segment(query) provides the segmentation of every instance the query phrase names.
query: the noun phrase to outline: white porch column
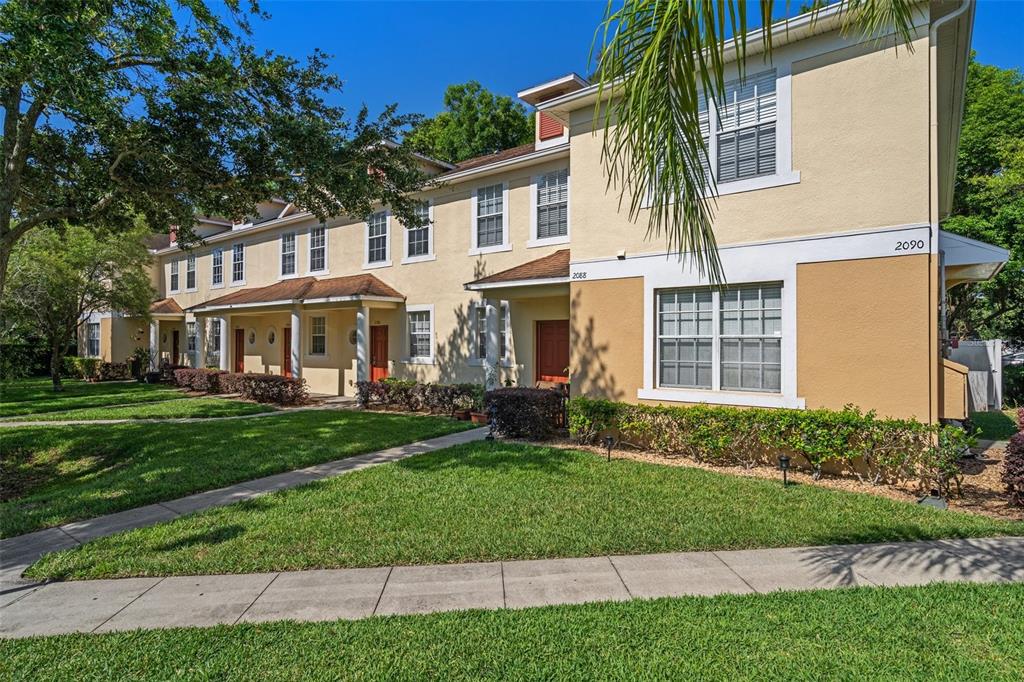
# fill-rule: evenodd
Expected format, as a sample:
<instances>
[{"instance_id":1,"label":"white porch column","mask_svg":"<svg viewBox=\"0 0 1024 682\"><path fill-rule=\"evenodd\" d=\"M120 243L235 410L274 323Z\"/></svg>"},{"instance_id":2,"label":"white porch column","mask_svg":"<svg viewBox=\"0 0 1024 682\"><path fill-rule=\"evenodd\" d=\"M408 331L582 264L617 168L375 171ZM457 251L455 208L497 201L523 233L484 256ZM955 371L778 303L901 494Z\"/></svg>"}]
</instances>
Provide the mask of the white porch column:
<instances>
[{"instance_id":1,"label":"white porch column","mask_svg":"<svg viewBox=\"0 0 1024 682\"><path fill-rule=\"evenodd\" d=\"M498 318L499 301L487 298L484 302L486 315L485 328L486 332L485 363L485 390L491 390L499 386L498 367L500 345L499 341Z\"/></svg>"},{"instance_id":2,"label":"white porch column","mask_svg":"<svg viewBox=\"0 0 1024 682\"><path fill-rule=\"evenodd\" d=\"M224 371L228 371L230 366L229 363L229 351L230 353L229 342L230 334L229 323L230 317L225 315L218 318L220 322L220 342L219 365L220 369Z\"/></svg>"},{"instance_id":3,"label":"white porch column","mask_svg":"<svg viewBox=\"0 0 1024 682\"><path fill-rule=\"evenodd\" d=\"M369 369L369 338L370 332L369 328L370 314L368 306L361 306L356 313L356 377L357 381L368 381L370 376Z\"/></svg>"},{"instance_id":4,"label":"white porch column","mask_svg":"<svg viewBox=\"0 0 1024 682\"><path fill-rule=\"evenodd\" d=\"M196 332L196 343L195 366L203 369L206 365L206 326L207 322L206 318L195 317L194 320Z\"/></svg>"},{"instance_id":5,"label":"white porch column","mask_svg":"<svg viewBox=\"0 0 1024 682\"><path fill-rule=\"evenodd\" d=\"M149 329L149 348L150 360L149 371L157 371L159 364L158 360L159 350L159 321L154 319L150 322Z\"/></svg>"},{"instance_id":6,"label":"white porch column","mask_svg":"<svg viewBox=\"0 0 1024 682\"><path fill-rule=\"evenodd\" d=\"M301 361L301 350L303 337L301 327L301 312L299 306L294 306L291 311L291 332L290 355L291 372L293 377L297 379L301 378L302 374Z\"/></svg>"}]
</instances>

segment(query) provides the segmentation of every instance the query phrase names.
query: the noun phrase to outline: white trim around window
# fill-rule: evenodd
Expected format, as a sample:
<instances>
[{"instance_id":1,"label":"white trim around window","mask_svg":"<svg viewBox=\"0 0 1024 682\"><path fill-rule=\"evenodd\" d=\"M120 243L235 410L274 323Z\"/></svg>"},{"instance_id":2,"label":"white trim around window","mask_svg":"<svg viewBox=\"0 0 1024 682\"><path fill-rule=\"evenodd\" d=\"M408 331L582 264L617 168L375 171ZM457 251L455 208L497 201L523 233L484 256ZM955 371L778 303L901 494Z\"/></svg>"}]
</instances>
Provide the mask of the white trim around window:
<instances>
[{"instance_id":1,"label":"white trim around window","mask_svg":"<svg viewBox=\"0 0 1024 682\"><path fill-rule=\"evenodd\" d=\"M308 344L305 355L309 357L324 358L329 356L328 350L329 346L327 317L326 313L321 315L312 314L306 315L306 323L304 326L308 328ZM322 348L318 348L317 339L322 338ZM292 338L291 343L294 344L297 340Z\"/></svg>"},{"instance_id":2,"label":"white trim around window","mask_svg":"<svg viewBox=\"0 0 1024 682\"><path fill-rule=\"evenodd\" d=\"M329 274L329 263L328 230L326 225L312 225L307 231L307 275L320 275ZM314 235L319 230L322 234L322 245L323 255L323 267L319 269L313 269L314 260Z\"/></svg>"},{"instance_id":3,"label":"white trim around window","mask_svg":"<svg viewBox=\"0 0 1024 682\"><path fill-rule=\"evenodd\" d=\"M392 266L391 255L391 226L392 218L390 210L373 212L364 222L364 260L362 268L365 270ZM384 235L374 235L374 239L378 239L383 236L385 240L384 247L384 259L370 262L370 230L371 220L374 220L383 213L385 224L385 231Z\"/></svg>"},{"instance_id":4,"label":"white trim around window","mask_svg":"<svg viewBox=\"0 0 1024 682\"><path fill-rule=\"evenodd\" d=\"M409 305L405 306L403 345L403 355L402 362L408 364L434 365L436 356L435 321L434 304L422 304L420 305ZM412 339L413 331L410 321L410 314L417 314L421 317L423 313L427 313L429 325L429 331L424 333L429 334L429 355L412 355ZM417 336L425 332L419 331Z\"/></svg>"},{"instance_id":5,"label":"white trim around window","mask_svg":"<svg viewBox=\"0 0 1024 682\"><path fill-rule=\"evenodd\" d=\"M243 286L246 284L245 269L245 242L237 242L231 245L231 270L230 287ZM236 256L236 248L241 254L241 258L237 261L241 266L241 277L236 279L235 274Z\"/></svg>"},{"instance_id":6,"label":"white trim around window","mask_svg":"<svg viewBox=\"0 0 1024 682\"><path fill-rule=\"evenodd\" d=\"M532 177L530 188L530 238L526 243L527 248L542 247L569 243L571 231L571 174L567 168L536 175ZM540 204L539 197L540 184L546 176L564 170L566 174L566 235L542 238L538 237L538 208Z\"/></svg>"},{"instance_id":7,"label":"white trim around window","mask_svg":"<svg viewBox=\"0 0 1024 682\"><path fill-rule=\"evenodd\" d=\"M198 283L197 260L195 253L189 253L186 257L185 280L185 287L184 291L189 293L198 291ZM191 278L191 284L188 283Z\"/></svg>"},{"instance_id":8,"label":"white trim around window","mask_svg":"<svg viewBox=\"0 0 1024 682\"><path fill-rule=\"evenodd\" d=\"M278 239L279 249L279 280L290 279L294 278L298 276L298 233L295 231L287 231L280 234ZM290 264L291 268L291 272L286 273L286 257L290 257L291 261ZM286 251L286 246L290 243L290 251Z\"/></svg>"},{"instance_id":9,"label":"white trim around window","mask_svg":"<svg viewBox=\"0 0 1024 682\"><path fill-rule=\"evenodd\" d=\"M508 182L486 184L472 189L471 200L470 240L471 247L467 254L471 256L512 250L509 232L509 187ZM502 237L501 243L482 247L478 246L478 206L478 194L480 190L492 188L501 185L502 209L501 217Z\"/></svg>"},{"instance_id":10,"label":"white trim around window","mask_svg":"<svg viewBox=\"0 0 1024 682\"><path fill-rule=\"evenodd\" d=\"M211 252L211 280L210 289L219 289L225 286L224 248L220 247L216 247ZM217 266L220 270L220 281L216 281L216 276ZM218 256L220 261L219 267L217 263Z\"/></svg>"},{"instance_id":11,"label":"white trim around window","mask_svg":"<svg viewBox=\"0 0 1024 682\"><path fill-rule=\"evenodd\" d=\"M181 286L180 259L174 259L169 262L168 291L172 294L181 292Z\"/></svg>"},{"instance_id":12,"label":"white trim around window","mask_svg":"<svg viewBox=\"0 0 1024 682\"><path fill-rule=\"evenodd\" d=\"M427 200L427 236L428 240L427 253L414 256L409 256L409 236L410 230L402 225L403 239L401 264L408 264L432 261L436 260L436 255L434 245L434 208L432 200Z\"/></svg>"},{"instance_id":13,"label":"white trim around window","mask_svg":"<svg viewBox=\"0 0 1024 682\"><path fill-rule=\"evenodd\" d=\"M480 327L480 311L486 309L486 304L482 301L475 301L470 304L470 327L471 331L470 356L467 364L474 366L483 366L485 358L481 356L481 336L486 334L486 329ZM499 364L503 367L512 367L512 336L511 311L508 301L500 301L499 320L499 351L504 344L504 352L499 359ZM504 319L504 328L501 327L502 316Z\"/></svg>"}]
</instances>

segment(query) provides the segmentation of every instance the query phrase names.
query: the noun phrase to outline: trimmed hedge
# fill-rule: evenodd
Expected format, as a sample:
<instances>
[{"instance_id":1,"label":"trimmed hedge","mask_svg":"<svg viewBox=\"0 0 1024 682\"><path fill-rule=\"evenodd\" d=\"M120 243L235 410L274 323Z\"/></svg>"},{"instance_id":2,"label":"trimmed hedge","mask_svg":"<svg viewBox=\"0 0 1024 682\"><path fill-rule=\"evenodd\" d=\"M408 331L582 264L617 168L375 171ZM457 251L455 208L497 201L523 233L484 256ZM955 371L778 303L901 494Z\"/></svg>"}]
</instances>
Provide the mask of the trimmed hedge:
<instances>
[{"instance_id":1,"label":"trimmed hedge","mask_svg":"<svg viewBox=\"0 0 1024 682\"><path fill-rule=\"evenodd\" d=\"M427 411L431 413L450 415L457 409L482 409L484 388L478 384L423 384L410 380L389 378L377 382L361 381L356 383L356 395L358 404L364 408L375 406L399 408L411 411Z\"/></svg>"},{"instance_id":2,"label":"trimmed hedge","mask_svg":"<svg viewBox=\"0 0 1024 682\"><path fill-rule=\"evenodd\" d=\"M304 379L296 379L273 375L233 373L203 368L174 369L173 379L176 386L194 391L208 393L238 393L242 398L258 402L286 405L304 404L308 399L308 389Z\"/></svg>"},{"instance_id":3,"label":"trimmed hedge","mask_svg":"<svg viewBox=\"0 0 1024 682\"><path fill-rule=\"evenodd\" d=\"M541 440L551 437L563 422L565 399L564 394L556 390L532 388L503 388L487 392L484 397L485 409L493 419L494 429L497 434L505 437Z\"/></svg>"},{"instance_id":4,"label":"trimmed hedge","mask_svg":"<svg viewBox=\"0 0 1024 682\"><path fill-rule=\"evenodd\" d=\"M1010 438L1004 458L1004 470L1002 476L1002 481L1007 487L1011 504L1024 507L1024 407L1017 410L1018 433Z\"/></svg>"},{"instance_id":5,"label":"trimmed hedge","mask_svg":"<svg viewBox=\"0 0 1024 682\"><path fill-rule=\"evenodd\" d=\"M849 406L840 411L827 410L745 409L703 405L688 407L646 406L579 397L569 401L568 414L570 435L582 444L594 443L602 434L612 434L621 442L654 451L667 457L684 456L712 465L753 467L756 463L774 465L781 453L802 458L818 477L823 467L835 467L868 482L917 480L924 491L936 489L943 495L958 492L962 476L957 462L974 439L958 427L931 426L912 420L884 419Z\"/></svg>"},{"instance_id":6,"label":"trimmed hedge","mask_svg":"<svg viewBox=\"0 0 1024 682\"><path fill-rule=\"evenodd\" d=\"M126 363L112 363L104 362L100 364L97 375L99 381L128 380L133 379L130 366Z\"/></svg>"},{"instance_id":7,"label":"trimmed hedge","mask_svg":"<svg viewBox=\"0 0 1024 682\"><path fill-rule=\"evenodd\" d=\"M224 371L201 368L174 369L173 379L176 386L198 392L217 394L223 392L221 385L221 378L228 373Z\"/></svg>"},{"instance_id":8,"label":"trimmed hedge","mask_svg":"<svg viewBox=\"0 0 1024 682\"><path fill-rule=\"evenodd\" d=\"M63 373L67 376L81 379L103 381L128 380L132 378L130 367L127 363L113 363L105 362L97 358L90 358L74 356L66 356L63 360Z\"/></svg>"}]
</instances>

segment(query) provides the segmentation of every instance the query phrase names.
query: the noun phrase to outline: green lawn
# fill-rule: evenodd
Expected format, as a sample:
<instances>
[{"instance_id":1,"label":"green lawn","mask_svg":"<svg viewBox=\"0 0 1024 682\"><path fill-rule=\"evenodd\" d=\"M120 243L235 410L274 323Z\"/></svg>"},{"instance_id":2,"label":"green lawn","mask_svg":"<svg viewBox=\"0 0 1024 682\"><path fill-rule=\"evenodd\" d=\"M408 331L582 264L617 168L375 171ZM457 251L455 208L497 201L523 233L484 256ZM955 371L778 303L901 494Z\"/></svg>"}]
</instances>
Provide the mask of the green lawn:
<instances>
[{"instance_id":1,"label":"green lawn","mask_svg":"<svg viewBox=\"0 0 1024 682\"><path fill-rule=\"evenodd\" d=\"M49 421L72 420L130 419L210 418L249 415L271 412L277 409L271 406L223 398L208 398L196 397L120 406L83 408L58 412L31 414L14 418L14 421Z\"/></svg>"},{"instance_id":2,"label":"green lawn","mask_svg":"<svg viewBox=\"0 0 1024 682\"><path fill-rule=\"evenodd\" d=\"M21 380L0 384L0 418L39 413L54 412L83 408L99 407L177 399L183 397L181 392L165 385L130 382L111 382L93 383L77 380L64 380L62 393L54 393L49 378Z\"/></svg>"},{"instance_id":3,"label":"green lawn","mask_svg":"<svg viewBox=\"0 0 1024 682\"><path fill-rule=\"evenodd\" d=\"M589 453L515 444L478 442L419 456L88 543L78 549L47 555L28 571L32 577L88 578L145 575L232 573L318 568L438 563L907 540L1024 533L1024 524L920 507L875 496L804 486L782 487L778 482L732 476L696 469L601 458Z\"/></svg>"},{"instance_id":4,"label":"green lawn","mask_svg":"<svg viewBox=\"0 0 1024 682\"><path fill-rule=\"evenodd\" d=\"M871 588L702 598L698 597L498 611L476 611L318 623L276 623L0 641L0 675L9 680L56 679L95 680L237 679L508 680L574 679L755 680L881 679L1019 680L1024 666L1024 585L938 584L919 588Z\"/></svg>"},{"instance_id":5,"label":"green lawn","mask_svg":"<svg viewBox=\"0 0 1024 682\"><path fill-rule=\"evenodd\" d=\"M981 433L978 437L982 439L995 440L1007 440L1018 431L1016 417L1017 409L1008 409L1003 411L973 412L970 417L976 426L981 429Z\"/></svg>"},{"instance_id":6,"label":"green lawn","mask_svg":"<svg viewBox=\"0 0 1024 682\"><path fill-rule=\"evenodd\" d=\"M129 423L109 425L27 426L0 430L0 536L5 537L211 489L246 480L465 429L470 424L444 418L349 411L306 411L276 416L205 423Z\"/></svg>"}]
</instances>

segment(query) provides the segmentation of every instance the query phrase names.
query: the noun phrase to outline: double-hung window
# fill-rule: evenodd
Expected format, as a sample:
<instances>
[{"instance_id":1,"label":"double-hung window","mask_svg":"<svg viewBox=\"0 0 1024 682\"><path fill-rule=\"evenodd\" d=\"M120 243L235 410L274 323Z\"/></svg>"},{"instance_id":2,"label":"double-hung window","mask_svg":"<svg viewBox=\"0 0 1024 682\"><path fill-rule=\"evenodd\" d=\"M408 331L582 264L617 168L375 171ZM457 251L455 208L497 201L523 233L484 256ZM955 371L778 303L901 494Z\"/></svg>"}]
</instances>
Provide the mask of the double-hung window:
<instances>
[{"instance_id":1,"label":"double-hung window","mask_svg":"<svg viewBox=\"0 0 1024 682\"><path fill-rule=\"evenodd\" d=\"M87 349L87 355L90 357L99 357L100 353L100 323L87 323L86 333Z\"/></svg>"},{"instance_id":2,"label":"double-hung window","mask_svg":"<svg viewBox=\"0 0 1024 682\"><path fill-rule=\"evenodd\" d=\"M568 223L568 207L569 173L567 168L540 176L537 180L536 188L536 231L535 238L541 240L567 236L569 228Z\"/></svg>"},{"instance_id":3,"label":"double-hung window","mask_svg":"<svg viewBox=\"0 0 1024 682\"><path fill-rule=\"evenodd\" d=\"M484 248L501 246L505 245L505 197L504 184L498 184L476 189L474 235L476 248Z\"/></svg>"},{"instance_id":4,"label":"double-hung window","mask_svg":"<svg viewBox=\"0 0 1024 682\"><path fill-rule=\"evenodd\" d=\"M223 250L219 248L213 250L212 255L212 286L221 286L223 283Z\"/></svg>"},{"instance_id":5,"label":"double-hung window","mask_svg":"<svg viewBox=\"0 0 1024 682\"><path fill-rule=\"evenodd\" d=\"M417 204L415 209L417 221L414 226L407 228L406 232L407 258L417 258L431 255L431 233L430 208L428 203Z\"/></svg>"},{"instance_id":6,"label":"double-hung window","mask_svg":"<svg viewBox=\"0 0 1024 682\"><path fill-rule=\"evenodd\" d=\"M221 349L221 321L215 318L211 320L210 331L210 338L211 342L209 345L211 351L215 353L219 353Z\"/></svg>"},{"instance_id":7,"label":"double-hung window","mask_svg":"<svg viewBox=\"0 0 1024 682\"><path fill-rule=\"evenodd\" d=\"M238 243L232 246L232 282L235 283L245 282L244 244Z\"/></svg>"},{"instance_id":8,"label":"double-hung window","mask_svg":"<svg viewBox=\"0 0 1024 682\"><path fill-rule=\"evenodd\" d=\"M475 306L475 331L474 338L475 344L474 355L477 360L486 360L487 333L486 320L486 305L481 303ZM510 320L508 302L503 300L498 308L498 325L499 345L498 360L503 362L508 360L508 341L510 334Z\"/></svg>"},{"instance_id":9,"label":"double-hung window","mask_svg":"<svg viewBox=\"0 0 1024 682\"><path fill-rule=\"evenodd\" d=\"M309 268L310 272L323 272L327 270L326 265L326 227L321 225L311 228L309 236L310 240L309 253Z\"/></svg>"},{"instance_id":10,"label":"double-hung window","mask_svg":"<svg viewBox=\"0 0 1024 682\"><path fill-rule=\"evenodd\" d=\"M320 316L315 316L310 318L310 326L311 330L310 341L310 355L326 355L326 317Z\"/></svg>"},{"instance_id":11,"label":"double-hung window","mask_svg":"<svg viewBox=\"0 0 1024 682\"><path fill-rule=\"evenodd\" d=\"M179 291L180 285L179 269L180 265L178 260L173 260L170 264L170 291L175 292Z\"/></svg>"},{"instance_id":12,"label":"double-hung window","mask_svg":"<svg viewBox=\"0 0 1024 682\"><path fill-rule=\"evenodd\" d=\"M281 277L296 275L296 234L292 232L282 234L281 239Z\"/></svg>"},{"instance_id":13,"label":"double-hung window","mask_svg":"<svg viewBox=\"0 0 1024 682\"><path fill-rule=\"evenodd\" d=\"M378 264L386 264L388 260L388 213L383 211L369 215L366 225L367 235L366 260L367 265Z\"/></svg>"},{"instance_id":14,"label":"double-hung window","mask_svg":"<svg viewBox=\"0 0 1024 682\"><path fill-rule=\"evenodd\" d=\"M196 279L196 256L193 254L188 254L186 261L186 290L194 290L197 284Z\"/></svg>"},{"instance_id":15,"label":"double-hung window","mask_svg":"<svg viewBox=\"0 0 1024 682\"><path fill-rule=\"evenodd\" d=\"M739 286L719 291L706 288L666 289L657 292L657 380L660 387L670 388L720 389L730 391L781 392L782 288L778 283Z\"/></svg>"},{"instance_id":16,"label":"double-hung window","mask_svg":"<svg viewBox=\"0 0 1024 682\"><path fill-rule=\"evenodd\" d=\"M190 322L186 322L186 326L187 348L188 352L193 353L197 350L197 332L195 320Z\"/></svg>"},{"instance_id":17,"label":"double-hung window","mask_svg":"<svg viewBox=\"0 0 1024 682\"><path fill-rule=\"evenodd\" d=\"M729 82L726 86L724 102L719 103L717 120L718 126L716 141L717 151L717 180L719 184L754 177L774 174L776 170L776 133L777 125L776 72L771 70Z\"/></svg>"},{"instance_id":18,"label":"double-hung window","mask_svg":"<svg viewBox=\"0 0 1024 682\"><path fill-rule=\"evenodd\" d=\"M432 345L431 341L432 329L431 310L416 310L407 312L407 320L409 336L409 357L413 359L424 360L432 359Z\"/></svg>"}]
</instances>

